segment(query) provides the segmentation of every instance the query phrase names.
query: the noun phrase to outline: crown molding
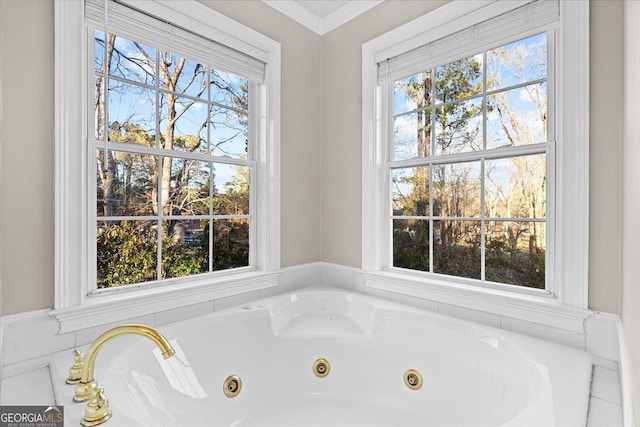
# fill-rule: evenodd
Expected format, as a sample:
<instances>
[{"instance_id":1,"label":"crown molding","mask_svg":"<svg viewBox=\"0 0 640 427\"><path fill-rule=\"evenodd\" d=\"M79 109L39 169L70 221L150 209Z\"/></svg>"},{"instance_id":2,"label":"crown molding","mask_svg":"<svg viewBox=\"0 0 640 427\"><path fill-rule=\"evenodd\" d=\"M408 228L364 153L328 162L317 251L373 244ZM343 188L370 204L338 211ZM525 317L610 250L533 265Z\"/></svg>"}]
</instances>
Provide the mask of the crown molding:
<instances>
[{"instance_id":1,"label":"crown molding","mask_svg":"<svg viewBox=\"0 0 640 427\"><path fill-rule=\"evenodd\" d=\"M262 0L263 2L320 35L323 35L340 26L370 9L383 2L385 0L370 0L354 1L350 2L333 12L325 18L320 18L302 6L298 2L287 0Z\"/></svg>"}]
</instances>

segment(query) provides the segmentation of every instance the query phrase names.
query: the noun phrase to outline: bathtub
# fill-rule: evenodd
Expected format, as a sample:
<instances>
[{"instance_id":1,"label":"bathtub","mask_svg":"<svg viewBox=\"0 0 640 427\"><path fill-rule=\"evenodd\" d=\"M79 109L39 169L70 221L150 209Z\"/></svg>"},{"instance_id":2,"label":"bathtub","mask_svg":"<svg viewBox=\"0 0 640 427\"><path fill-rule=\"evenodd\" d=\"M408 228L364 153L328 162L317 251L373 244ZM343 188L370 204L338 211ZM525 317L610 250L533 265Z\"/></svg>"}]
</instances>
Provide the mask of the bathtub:
<instances>
[{"instance_id":1,"label":"bathtub","mask_svg":"<svg viewBox=\"0 0 640 427\"><path fill-rule=\"evenodd\" d=\"M177 350L174 357L164 360L151 341L138 336L123 336L108 343L97 356L95 377L110 401L113 416L104 426L213 426L298 426L321 425L350 426L553 426L585 426L591 374L591 356L585 352L359 294L326 287L313 287L157 328ZM78 426L85 404L71 402L74 387L63 384L72 358L68 352L55 358L52 369L58 403L65 406L66 425ZM241 389L233 398L223 392L225 380L235 374L241 381ZM422 385L416 389L415 377L408 378L407 371L421 375Z\"/></svg>"}]
</instances>

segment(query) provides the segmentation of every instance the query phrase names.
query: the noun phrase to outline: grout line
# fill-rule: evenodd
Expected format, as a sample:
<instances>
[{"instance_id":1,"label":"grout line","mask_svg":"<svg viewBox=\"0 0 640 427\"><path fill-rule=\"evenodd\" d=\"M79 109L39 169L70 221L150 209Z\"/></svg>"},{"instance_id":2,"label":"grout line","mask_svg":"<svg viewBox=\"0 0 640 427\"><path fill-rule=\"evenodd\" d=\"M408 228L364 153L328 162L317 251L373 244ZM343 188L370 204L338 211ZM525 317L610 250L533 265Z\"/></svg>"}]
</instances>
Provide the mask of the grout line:
<instances>
[{"instance_id":1,"label":"grout line","mask_svg":"<svg viewBox=\"0 0 640 427\"><path fill-rule=\"evenodd\" d=\"M594 380L593 382L595 371L595 365L592 364L591 374L590 379L589 396L587 408L586 419L586 423L587 427L589 424L589 420L591 411L591 407L592 399L593 398L592 393L593 386Z\"/></svg>"}]
</instances>

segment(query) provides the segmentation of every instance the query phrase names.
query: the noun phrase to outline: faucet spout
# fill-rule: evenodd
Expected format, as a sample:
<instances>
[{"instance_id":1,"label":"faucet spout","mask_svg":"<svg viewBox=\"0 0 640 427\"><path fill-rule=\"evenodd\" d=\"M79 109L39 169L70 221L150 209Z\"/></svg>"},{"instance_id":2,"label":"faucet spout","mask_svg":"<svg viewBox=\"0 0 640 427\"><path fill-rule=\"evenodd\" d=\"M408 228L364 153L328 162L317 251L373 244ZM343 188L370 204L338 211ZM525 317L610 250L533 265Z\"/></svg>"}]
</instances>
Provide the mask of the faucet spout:
<instances>
[{"instance_id":1,"label":"faucet spout","mask_svg":"<svg viewBox=\"0 0 640 427\"><path fill-rule=\"evenodd\" d=\"M129 324L113 328L105 332L92 342L84 357L84 364L82 369L80 381L75 387L74 401L79 402L89 400L95 392L96 386L94 379L94 367L95 359L100 349L109 341L117 336L129 334L135 334L144 336L152 340L160 349L164 358L167 359L174 355L175 351L166 339L158 332L154 329L145 325Z\"/></svg>"}]
</instances>

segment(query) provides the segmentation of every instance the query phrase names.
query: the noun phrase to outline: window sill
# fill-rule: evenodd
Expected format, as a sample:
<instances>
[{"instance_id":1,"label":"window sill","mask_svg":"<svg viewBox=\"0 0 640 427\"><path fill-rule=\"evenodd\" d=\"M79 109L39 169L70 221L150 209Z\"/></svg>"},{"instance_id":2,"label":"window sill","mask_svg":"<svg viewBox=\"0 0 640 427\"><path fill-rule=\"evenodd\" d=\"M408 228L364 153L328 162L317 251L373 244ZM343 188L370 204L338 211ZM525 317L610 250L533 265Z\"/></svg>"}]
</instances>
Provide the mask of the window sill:
<instances>
[{"instance_id":1,"label":"window sill","mask_svg":"<svg viewBox=\"0 0 640 427\"><path fill-rule=\"evenodd\" d=\"M522 320L575 332L584 333L584 321L592 312L560 304L557 298L547 294L536 295L525 293L512 292L500 289L486 288L429 278L419 277L409 274L393 271L381 271L377 272L364 272L365 283L367 287L393 292L451 305L482 311L500 316Z\"/></svg>"},{"instance_id":2,"label":"window sill","mask_svg":"<svg viewBox=\"0 0 640 427\"><path fill-rule=\"evenodd\" d=\"M213 279L202 280L187 284L177 284L155 287L145 287L130 291L95 294L86 297L82 305L51 312L59 322L59 333L65 333L140 316L185 306L276 286L279 276L279 272L270 272L253 271L249 272L227 275Z\"/></svg>"}]
</instances>

